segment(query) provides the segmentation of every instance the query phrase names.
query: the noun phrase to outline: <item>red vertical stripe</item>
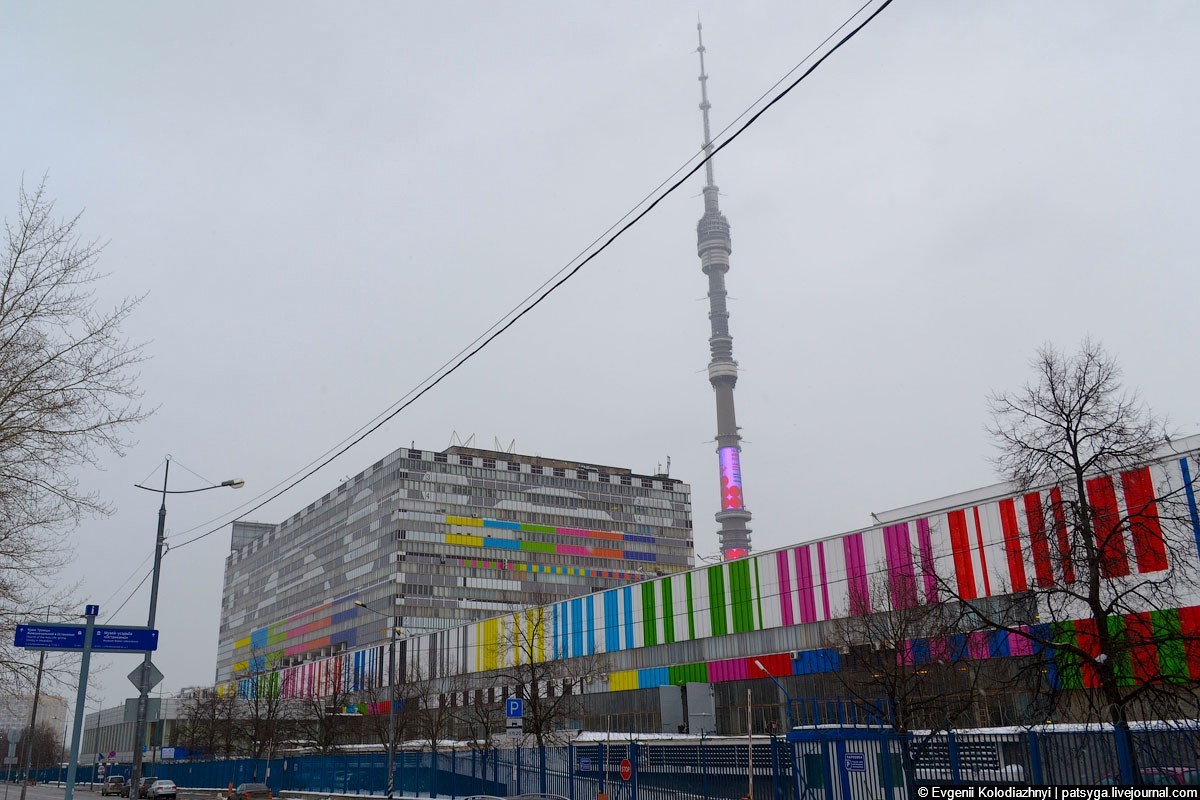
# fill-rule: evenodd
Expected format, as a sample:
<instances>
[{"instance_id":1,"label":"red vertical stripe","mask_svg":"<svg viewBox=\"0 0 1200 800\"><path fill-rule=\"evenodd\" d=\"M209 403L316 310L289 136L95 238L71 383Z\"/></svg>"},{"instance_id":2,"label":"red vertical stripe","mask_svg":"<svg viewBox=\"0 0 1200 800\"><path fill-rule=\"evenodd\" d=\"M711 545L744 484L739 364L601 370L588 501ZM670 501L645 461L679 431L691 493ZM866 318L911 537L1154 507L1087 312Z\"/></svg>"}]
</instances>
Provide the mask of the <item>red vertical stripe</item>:
<instances>
[{"instance_id":1,"label":"red vertical stripe","mask_svg":"<svg viewBox=\"0 0 1200 800\"><path fill-rule=\"evenodd\" d=\"M1154 634L1150 612L1125 615L1125 630L1132 656L1132 666L1134 678L1138 684L1144 684L1160 677L1160 672L1157 649L1154 640Z\"/></svg>"},{"instance_id":2,"label":"red vertical stripe","mask_svg":"<svg viewBox=\"0 0 1200 800\"><path fill-rule=\"evenodd\" d=\"M1088 480L1086 484L1092 523L1096 539L1101 576L1106 578L1126 576L1130 572L1122 525L1117 506L1115 492L1111 476L1104 476Z\"/></svg>"},{"instance_id":3,"label":"red vertical stripe","mask_svg":"<svg viewBox=\"0 0 1200 800\"><path fill-rule=\"evenodd\" d=\"M984 585L984 596L991 596L990 578L985 549L982 534L982 529L979 508L975 506L973 513L976 535L976 539L978 547L983 581Z\"/></svg>"},{"instance_id":4,"label":"red vertical stripe","mask_svg":"<svg viewBox=\"0 0 1200 800\"><path fill-rule=\"evenodd\" d=\"M1053 585L1053 572L1052 568L1044 514L1040 494L1036 493L1032 493L1024 495L1024 504L1030 539L1037 585L1041 587L1048 587Z\"/></svg>"},{"instance_id":5,"label":"red vertical stripe","mask_svg":"<svg viewBox=\"0 0 1200 800\"><path fill-rule=\"evenodd\" d=\"M950 533L952 552L959 596L965 600L971 600L977 597L965 514L964 510L948 512L947 516Z\"/></svg>"},{"instance_id":6,"label":"red vertical stripe","mask_svg":"<svg viewBox=\"0 0 1200 800\"><path fill-rule=\"evenodd\" d=\"M1050 491L1050 496L1060 563L1064 582L1068 584L1075 582L1075 575L1072 548L1066 525L1065 513L1060 488L1055 488Z\"/></svg>"},{"instance_id":7,"label":"red vertical stripe","mask_svg":"<svg viewBox=\"0 0 1200 800\"><path fill-rule=\"evenodd\" d=\"M1074 622L1077 645L1094 659L1100 654L1100 645L1095 621L1090 619L1081 619ZM1086 659L1080 659L1082 681L1085 688L1099 688L1100 684L1099 677L1093 665Z\"/></svg>"},{"instance_id":8,"label":"red vertical stripe","mask_svg":"<svg viewBox=\"0 0 1200 800\"><path fill-rule=\"evenodd\" d=\"M1153 484L1148 466L1121 474L1122 486L1126 503L1129 524L1132 534L1137 569L1139 573L1165 570L1167 566L1166 551L1154 496Z\"/></svg>"},{"instance_id":9,"label":"red vertical stripe","mask_svg":"<svg viewBox=\"0 0 1200 800\"><path fill-rule=\"evenodd\" d=\"M999 507L1012 592L1023 592L1028 588L1014 500L1009 498L999 502Z\"/></svg>"},{"instance_id":10,"label":"red vertical stripe","mask_svg":"<svg viewBox=\"0 0 1200 800\"><path fill-rule=\"evenodd\" d=\"M1187 665L1190 676L1196 680L1200 680L1200 605L1186 608L1180 608L1178 612L1180 623L1181 634L1184 639Z\"/></svg>"}]
</instances>

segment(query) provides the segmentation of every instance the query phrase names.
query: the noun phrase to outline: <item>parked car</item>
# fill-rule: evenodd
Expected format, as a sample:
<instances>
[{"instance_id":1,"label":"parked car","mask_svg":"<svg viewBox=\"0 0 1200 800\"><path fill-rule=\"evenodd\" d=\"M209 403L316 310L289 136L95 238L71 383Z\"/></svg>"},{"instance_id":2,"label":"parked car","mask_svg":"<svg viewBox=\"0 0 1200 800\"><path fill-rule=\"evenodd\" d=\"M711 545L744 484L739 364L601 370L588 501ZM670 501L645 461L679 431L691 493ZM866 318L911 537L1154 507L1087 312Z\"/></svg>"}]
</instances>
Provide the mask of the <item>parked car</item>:
<instances>
[{"instance_id":1,"label":"parked car","mask_svg":"<svg viewBox=\"0 0 1200 800\"><path fill-rule=\"evenodd\" d=\"M101 790L101 796L107 796L112 795L121 796L125 794L127 790L127 783L125 777L120 775L110 775L105 778Z\"/></svg>"},{"instance_id":2,"label":"parked car","mask_svg":"<svg viewBox=\"0 0 1200 800\"><path fill-rule=\"evenodd\" d=\"M232 793L227 796L232 800L269 800L273 796L271 791L264 783L243 783L235 787Z\"/></svg>"},{"instance_id":3,"label":"parked car","mask_svg":"<svg viewBox=\"0 0 1200 800\"><path fill-rule=\"evenodd\" d=\"M155 780L147 790L146 797L150 800L175 800L177 796L177 788L174 782L170 780Z\"/></svg>"},{"instance_id":4,"label":"parked car","mask_svg":"<svg viewBox=\"0 0 1200 800\"><path fill-rule=\"evenodd\" d=\"M158 779L152 776L142 776L137 793L137 798L147 798L149 789ZM127 785L123 793L123 797L130 797L131 793L131 787Z\"/></svg>"},{"instance_id":5,"label":"parked car","mask_svg":"<svg viewBox=\"0 0 1200 800\"><path fill-rule=\"evenodd\" d=\"M1140 784L1148 786L1161 786L1200 785L1200 770L1187 767L1167 766L1165 767L1148 767L1140 770ZM1098 786L1110 786L1123 785L1119 775L1111 775L1098 782Z\"/></svg>"}]
</instances>

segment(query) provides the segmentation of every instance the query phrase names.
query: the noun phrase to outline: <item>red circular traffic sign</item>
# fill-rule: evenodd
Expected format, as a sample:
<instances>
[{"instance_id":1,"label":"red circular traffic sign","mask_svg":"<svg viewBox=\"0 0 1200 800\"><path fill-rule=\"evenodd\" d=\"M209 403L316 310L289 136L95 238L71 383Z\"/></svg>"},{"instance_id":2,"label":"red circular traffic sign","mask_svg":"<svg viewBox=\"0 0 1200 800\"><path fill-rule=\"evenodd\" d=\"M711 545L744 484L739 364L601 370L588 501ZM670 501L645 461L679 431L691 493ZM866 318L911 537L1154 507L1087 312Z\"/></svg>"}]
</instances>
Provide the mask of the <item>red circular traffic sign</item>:
<instances>
[{"instance_id":1,"label":"red circular traffic sign","mask_svg":"<svg viewBox=\"0 0 1200 800\"><path fill-rule=\"evenodd\" d=\"M632 765L627 757L620 762L620 776L623 781L630 781L632 774Z\"/></svg>"}]
</instances>

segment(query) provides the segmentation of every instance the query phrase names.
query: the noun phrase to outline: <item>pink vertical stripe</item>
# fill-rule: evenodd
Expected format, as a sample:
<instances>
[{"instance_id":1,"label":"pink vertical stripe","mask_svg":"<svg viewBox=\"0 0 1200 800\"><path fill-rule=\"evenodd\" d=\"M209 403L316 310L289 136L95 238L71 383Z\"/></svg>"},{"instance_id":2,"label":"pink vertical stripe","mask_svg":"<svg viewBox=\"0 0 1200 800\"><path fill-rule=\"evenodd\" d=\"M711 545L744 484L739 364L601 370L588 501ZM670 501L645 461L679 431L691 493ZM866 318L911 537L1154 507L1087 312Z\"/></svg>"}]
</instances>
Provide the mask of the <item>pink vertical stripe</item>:
<instances>
[{"instance_id":1,"label":"pink vertical stripe","mask_svg":"<svg viewBox=\"0 0 1200 800\"><path fill-rule=\"evenodd\" d=\"M790 626L794 624L793 608L791 587L789 558L786 550L776 552L777 569L779 578L779 593L782 622L783 626Z\"/></svg>"},{"instance_id":2,"label":"pink vertical stripe","mask_svg":"<svg viewBox=\"0 0 1200 800\"><path fill-rule=\"evenodd\" d=\"M930 527L928 518L917 519L918 540L926 603L938 603L937 583L934 562Z\"/></svg>"},{"instance_id":3,"label":"pink vertical stripe","mask_svg":"<svg viewBox=\"0 0 1200 800\"><path fill-rule=\"evenodd\" d=\"M851 534L843 538L843 547L846 564L846 570L849 595L849 614L854 615L861 615L869 613L871 609L871 601L865 571L865 561L862 534Z\"/></svg>"},{"instance_id":4,"label":"pink vertical stripe","mask_svg":"<svg viewBox=\"0 0 1200 800\"><path fill-rule=\"evenodd\" d=\"M917 604L914 566L912 556L911 542L907 523L900 523L884 528L885 549L889 574L889 585L892 607L896 609L909 608Z\"/></svg>"},{"instance_id":5,"label":"pink vertical stripe","mask_svg":"<svg viewBox=\"0 0 1200 800\"><path fill-rule=\"evenodd\" d=\"M800 622L805 623L817 622L812 566L809 547L805 545L794 549L796 565L799 600Z\"/></svg>"},{"instance_id":6,"label":"pink vertical stripe","mask_svg":"<svg viewBox=\"0 0 1200 800\"><path fill-rule=\"evenodd\" d=\"M817 547L819 571L823 603L823 619L827 620L830 619L830 605L826 566L823 542L818 542Z\"/></svg>"},{"instance_id":7,"label":"pink vertical stripe","mask_svg":"<svg viewBox=\"0 0 1200 800\"><path fill-rule=\"evenodd\" d=\"M1011 633L1008 638L1009 652L1011 656L1025 656L1032 655L1033 651L1031 640L1023 633Z\"/></svg>"}]
</instances>

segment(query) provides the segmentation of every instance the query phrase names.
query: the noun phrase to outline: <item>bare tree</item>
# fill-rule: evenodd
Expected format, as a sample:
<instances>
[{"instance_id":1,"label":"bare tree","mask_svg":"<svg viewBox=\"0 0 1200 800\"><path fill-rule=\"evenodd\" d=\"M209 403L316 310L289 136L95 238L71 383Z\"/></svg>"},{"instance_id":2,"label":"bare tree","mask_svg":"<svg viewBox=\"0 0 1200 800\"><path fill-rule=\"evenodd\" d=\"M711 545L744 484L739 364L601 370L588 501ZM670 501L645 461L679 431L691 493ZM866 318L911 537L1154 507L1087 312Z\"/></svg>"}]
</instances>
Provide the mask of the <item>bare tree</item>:
<instances>
[{"instance_id":1,"label":"bare tree","mask_svg":"<svg viewBox=\"0 0 1200 800\"><path fill-rule=\"evenodd\" d=\"M503 685L509 685L524 702L523 734L533 737L538 747L542 747L578 715L580 695L587 683L604 671L603 655L584 656L572 658L556 658L550 628L550 617L544 605L514 613L505 623L501 640L501 653L504 665L493 673Z\"/></svg>"},{"instance_id":2,"label":"bare tree","mask_svg":"<svg viewBox=\"0 0 1200 800\"><path fill-rule=\"evenodd\" d=\"M398 737L401 718L407 728L414 731L419 738L428 744L431 752L435 752L443 741L450 738L454 726L456 709L450 703L451 682L446 678L432 678L416 664L410 664L403 684L397 687L402 717L397 719Z\"/></svg>"},{"instance_id":3,"label":"bare tree","mask_svg":"<svg viewBox=\"0 0 1200 800\"><path fill-rule=\"evenodd\" d=\"M402 661L397 670L397 684L394 692L382 684L382 675L379 685L367 687L358 692L359 698L381 710L385 703L394 701L396 705L394 712L397 743L423 737L423 712L425 704L424 693L434 690L429 682L421 679L421 673L410 666L406 671ZM386 747L390 737L388 712L381 711L366 716L368 735Z\"/></svg>"},{"instance_id":4,"label":"bare tree","mask_svg":"<svg viewBox=\"0 0 1200 800\"><path fill-rule=\"evenodd\" d=\"M967 722L976 701L980 670L970 663L966 637L971 633L956 604L920 602L913 574L895 576L883 574L872 579L867 597L850 596L849 614L832 624L829 645L843 653L843 668L834 673L846 696L875 714L898 734L903 771L910 790L915 792L915 768L932 736ZM872 608L870 598L886 598L885 608ZM928 731L928 735L915 741L912 732L918 730Z\"/></svg>"},{"instance_id":5,"label":"bare tree","mask_svg":"<svg viewBox=\"0 0 1200 800\"><path fill-rule=\"evenodd\" d=\"M189 690L184 694L181 705L181 724L177 736L179 743L199 757L218 758L228 758L236 754L236 716L238 703L236 692L229 687L223 693L216 687L204 687Z\"/></svg>"},{"instance_id":6,"label":"bare tree","mask_svg":"<svg viewBox=\"0 0 1200 800\"><path fill-rule=\"evenodd\" d=\"M67 530L86 516L110 510L103 499L81 487L76 471L83 465L98 465L105 454L121 453L131 426L144 418L133 369L142 359L142 347L125 340L120 328L140 300L130 298L109 309L99 308L95 288L102 276L95 269L103 248L98 242L81 240L80 216L57 218L43 182L34 191L19 190L16 219L6 222L0 277L0 643L0 670L12 664L12 629L34 605L45 605L50 580L72 552L61 540Z\"/></svg>"},{"instance_id":7,"label":"bare tree","mask_svg":"<svg viewBox=\"0 0 1200 800\"><path fill-rule=\"evenodd\" d=\"M1016 392L993 394L991 433L999 448L996 466L1025 497L1028 534L1005 539L1010 564L1033 564L1034 570L1003 589L1008 596L1029 598L1026 615L1012 615L1012 605L963 591L954 579L939 575L940 589L967 609L981 625L1025 637L1034 653L1053 660L1062 682L1085 690L1062 695L1076 705L1072 713L1107 720L1127 735L1129 717L1139 709L1172 709L1193 716L1198 696L1183 659L1185 634L1155 610L1178 608L1195 587L1193 571L1170 568L1195 560L1195 541L1186 518L1184 478L1193 470L1152 469L1148 464L1171 446L1163 424L1133 392L1122 387L1120 366L1099 344L1085 339L1077 353L1069 355L1046 345L1033 362L1037 378ZM1174 651L1180 658L1153 657ZM1184 663L1182 670L1159 665Z\"/></svg>"},{"instance_id":8,"label":"bare tree","mask_svg":"<svg viewBox=\"0 0 1200 800\"><path fill-rule=\"evenodd\" d=\"M469 742L471 748L481 754L486 773L488 759L494 757L495 737L505 725L504 709L499 701L488 702L488 692L481 688L472 688L469 683L465 683L465 702L458 711L456 724L461 736Z\"/></svg>"},{"instance_id":9,"label":"bare tree","mask_svg":"<svg viewBox=\"0 0 1200 800\"><path fill-rule=\"evenodd\" d=\"M345 744L352 732L351 717L345 710L356 698L337 684L326 695L299 698L292 701L296 714L294 730L298 738L303 740L320 753L325 754L338 752L339 746Z\"/></svg>"},{"instance_id":10,"label":"bare tree","mask_svg":"<svg viewBox=\"0 0 1200 800\"><path fill-rule=\"evenodd\" d=\"M29 743L29 754L31 766L34 771L46 770L58 767L61 762L63 750L62 729L57 730L49 724L39 723L34 730L32 739Z\"/></svg>"},{"instance_id":11,"label":"bare tree","mask_svg":"<svg viewBox=\"0 0 1200 800\"><path fill-rule=\"evenodd\" d=\"M283 697L280 685L280 673L260 671L234 677L238 699L235 725L238 732L238 742L246 753L256 759L270 759L280 743L289 738L292 722L291 703ZM255 657L253 652L248 664L263 664L262 659Z\"/></svg>"}]
</instances>

